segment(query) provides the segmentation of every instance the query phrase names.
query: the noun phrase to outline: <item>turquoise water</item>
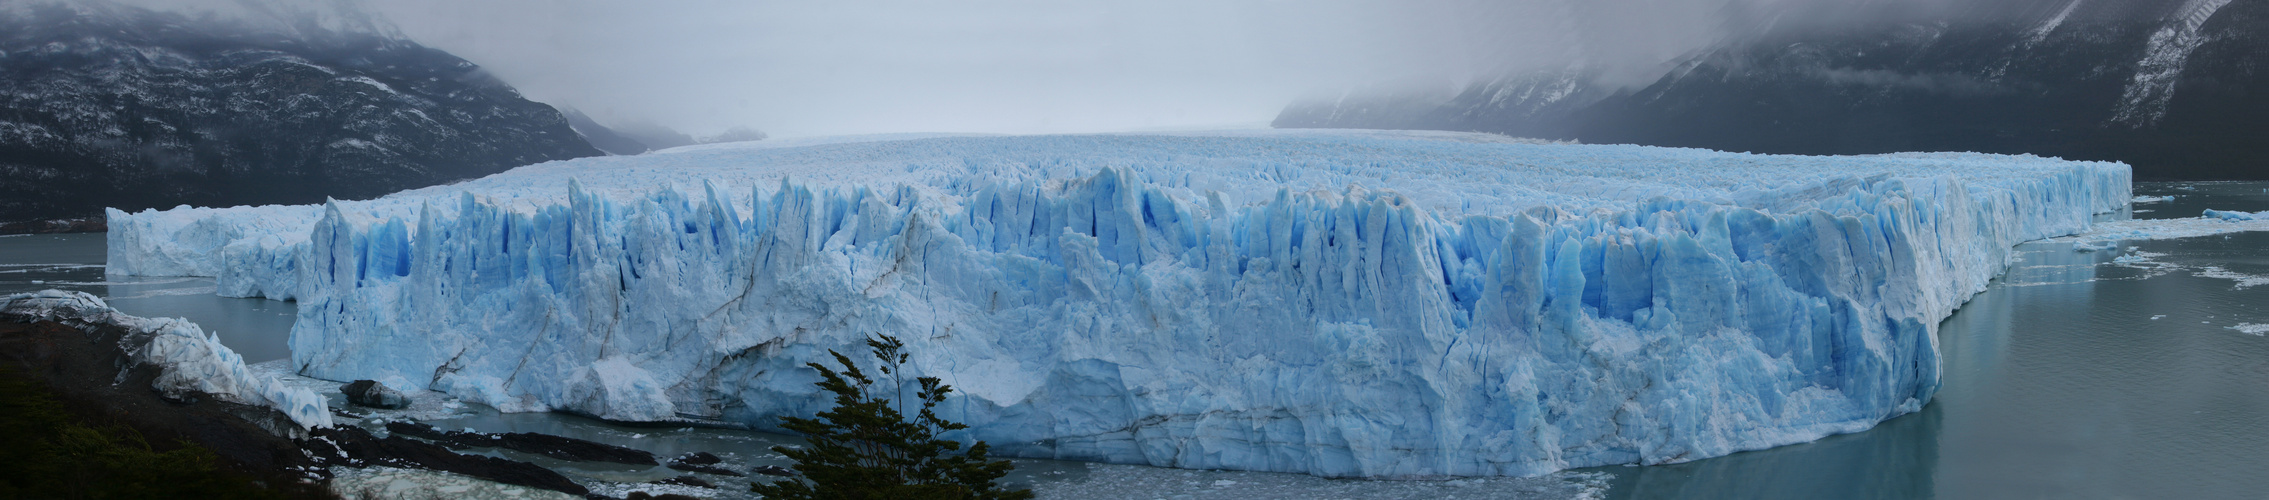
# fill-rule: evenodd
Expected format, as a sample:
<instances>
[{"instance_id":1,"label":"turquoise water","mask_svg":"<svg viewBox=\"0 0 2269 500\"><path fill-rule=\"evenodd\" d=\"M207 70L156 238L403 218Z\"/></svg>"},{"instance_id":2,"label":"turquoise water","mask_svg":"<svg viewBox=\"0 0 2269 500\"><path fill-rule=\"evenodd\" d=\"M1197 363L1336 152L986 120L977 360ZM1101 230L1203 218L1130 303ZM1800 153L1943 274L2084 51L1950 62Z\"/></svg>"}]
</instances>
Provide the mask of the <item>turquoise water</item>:
<instances>
[{"instance_id":1,"label":"turquoise water","mask_svg":"<svg viewBox=\"0 0 2269 500\"><path fill-rule=\"evenodd\" d=\"M2068 243L2026 243L2012 269L1940 326L1944 387L1925 409L1861 432L1813 442L1673 465L1595 467L1541 478L1500 478L1457 481L1349 481L1280 474L1177 470L1048 461L1020 461L1016 481L1036 485L1047 496L1073 498L1564 498L1599 495L1609 498L2264 498L2269 489L2269 337L2232 327L2269 324L2269 232L2127 243L2133 250L2078 253ZM95 293L131 315L188 317L255 362L286 358L285 341L295 309L290 302L212 297L212 280L201 278L104 278L102 235L0 237L0 294L55 287ZM735 430L625 427L554 414L500 414L474 405L436 424L448 428L552 433L635 446L666 454L711 450L745 465L785 463L767 448L794 438ZM2171 201L2136 205L2135 218L2195 217L2202 209L2269 211L2269 183L2139 184L2138 195L2174 195ZM590 480L632 482L668 477L673 471L545 462ZM2148 255L2143 263L2114 263L2120 255Z\"/></svg>"}]
</instances>

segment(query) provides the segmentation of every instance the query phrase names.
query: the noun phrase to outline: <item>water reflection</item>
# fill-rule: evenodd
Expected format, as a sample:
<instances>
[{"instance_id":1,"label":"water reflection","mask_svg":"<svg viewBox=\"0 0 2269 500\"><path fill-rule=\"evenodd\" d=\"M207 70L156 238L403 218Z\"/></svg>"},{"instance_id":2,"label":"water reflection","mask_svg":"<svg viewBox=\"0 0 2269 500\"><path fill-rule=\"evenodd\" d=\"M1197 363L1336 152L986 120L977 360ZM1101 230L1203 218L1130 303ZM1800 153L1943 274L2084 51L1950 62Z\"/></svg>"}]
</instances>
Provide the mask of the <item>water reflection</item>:
<instances>
[{"instance_id":1,"label":"water reflection","mask_svg":"<svg viewBox=\"0 0 2269 500\"><path fill-rule=\"evenodd\" d=\"M1819 441L1680 464L1639 467L1609 467L1592 469L1615 474L1608 491L1608 498L1765 498L1818 499L1897 499L1930 498L1936 490L1933 473L1939 458L1939 431L1943 414L1940 405L1931 405L1916 413L1890 420L1867 432L1829 437ZM1911 439L1878 439L1873 435L1894 433Z\"/></svg>"}]
</instances>

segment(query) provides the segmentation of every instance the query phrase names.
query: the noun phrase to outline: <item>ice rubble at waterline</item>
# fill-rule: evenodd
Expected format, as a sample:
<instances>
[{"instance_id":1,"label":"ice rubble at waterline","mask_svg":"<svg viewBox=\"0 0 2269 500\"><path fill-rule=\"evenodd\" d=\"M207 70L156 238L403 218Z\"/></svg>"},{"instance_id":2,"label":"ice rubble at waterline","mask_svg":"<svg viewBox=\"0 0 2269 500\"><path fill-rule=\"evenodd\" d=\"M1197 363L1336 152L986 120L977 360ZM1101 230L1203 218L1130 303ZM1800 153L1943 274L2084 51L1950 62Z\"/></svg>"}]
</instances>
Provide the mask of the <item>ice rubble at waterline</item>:
<instances>
[{"instance_id":1,"label":"ice rubble at waterline","mask_svg":"<svg viewBox=\"0 0 2269 500\"><path fill-rule=\"evenodd\" d=\"M1472 133L1278 131L1180 135L953 137L787 146L708 147L533 165L467 183L324 205L112 213L112 273L218 275L223 294L299 299L292 360L305 375L441 391L515 411L561 410L620 420L707 419L771 427L779 415L808 415L824 408L806 364L880 333L905 339L914 355L907 375L940 377L960 390L946 413L1005 454L1193 468L1283 471L1339 476L1525 475L1588 465L1684 461L1850 433L1919 408L1939 385L1936 324L2003 269L2013 244L2086 230L2093 215L2128 205L2130 170L2121 164L1976 154L1906 154L1852 157L1775 156L1632 146L1515 143Z\"/></svg>"}]
</instances>

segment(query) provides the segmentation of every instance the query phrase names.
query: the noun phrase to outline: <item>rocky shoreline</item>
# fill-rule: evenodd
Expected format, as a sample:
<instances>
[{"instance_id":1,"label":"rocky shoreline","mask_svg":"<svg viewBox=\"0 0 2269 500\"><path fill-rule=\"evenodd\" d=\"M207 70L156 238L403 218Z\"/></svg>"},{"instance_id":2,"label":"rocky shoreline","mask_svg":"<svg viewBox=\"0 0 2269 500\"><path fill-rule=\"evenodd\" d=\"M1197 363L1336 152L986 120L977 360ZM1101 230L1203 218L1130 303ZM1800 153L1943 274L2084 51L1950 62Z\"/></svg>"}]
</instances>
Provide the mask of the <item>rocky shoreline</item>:
<instances>
[{"instance_id":1,"label":"rocky shoreline","mask_svg":"<svg viewBox=\"0 0 2269 500\"><path fill-rule=\"evenodd\" d=\"M0 313L0 376L19 379L47 389L72 416L83 422L132 429L154 448L170 451L191 443L218 454L220 469L253 478L289 498L325 498L331 496L319 484L329 476L290 438L273 431L297 426L274 409L228 402L212 397L169 397L151 388L160 371L157 367L129 362L128 354L117 348L119 339L128 334L127 328L115 326L83 329L52 320L25 321L20 317Z\"/></svg>"},{"instance_id":2,"label":"rocky shoreline","mask_svg":"<svg viewBox=\"0 0 2269 500\"><path fill-rule=\"evenodd\" d=\"M151 320L119 314L93 296L74 292L49 291L0 297L0 375L48 389L76 419L131 429L150 443L212 450L222 470L252 478L254 484L287 498L389 497L399 491L348 491L330 484L344 470L355 476L378 470L417 470L449 473L486 482L530 488L503 496L550 493L566 498L610 498L551 469L529 462L457 451L473 448L506 450L563 461L658 466L710 475L711 480L689 474L654 482L725 493L713 482L747 475L719 464L713 455L701 453L664 461L647 451L546 434L445 431L415 422L371 420L367 429L352 409L326 407L321 421L283 411L276 402L264 407L241 393L212 393L184 388L183 373L210 373L214 369L166 364L183 356L152 356L170 320ZM230 383L278 392L281 384L238 372ZM628 498L697 498L692 496L630 491ZM234 354L213 343L220 361L235 362ZM272 401L301 401L290 397L269 396Z\"/></svg>"}]
</instances>

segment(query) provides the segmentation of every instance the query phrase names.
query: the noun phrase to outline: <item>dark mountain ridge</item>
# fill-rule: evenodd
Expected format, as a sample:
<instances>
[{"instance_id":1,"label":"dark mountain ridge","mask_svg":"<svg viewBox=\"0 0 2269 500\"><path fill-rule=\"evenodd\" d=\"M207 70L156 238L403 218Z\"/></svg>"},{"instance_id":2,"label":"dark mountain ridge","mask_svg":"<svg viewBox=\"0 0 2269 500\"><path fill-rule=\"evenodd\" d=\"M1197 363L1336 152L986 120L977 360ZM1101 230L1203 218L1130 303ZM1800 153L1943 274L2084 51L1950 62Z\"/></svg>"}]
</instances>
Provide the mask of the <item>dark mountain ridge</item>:
<instances>
[{"instance_id":1,"label":"dark mountain ridge","mask_svg":"<svg viewBox=\"0 0 2269 500\"><path fill-rule=\"evenodd\" d=\"M1609 86L1583 67L1528 73L1471 85L1451 96L1373 92L1291 105L1275 120L1278 127L1409 128L1480 131L1598 143L1627 143L1793 154L1861 154L1906 151L1973 151L2129 162L2141 179L2269 179L2269 115L2269 4L2269 0L2025 0L1986 2L1924 12L1861 12L1840 20L1803 13L1743 17L1754 24L1724 42L1680 60L1658 79L1640 86Z\"/></svg>"},{"instance_id":2,"label":"dark mountain ridge","mask_svg":"<svg viewBox=\"0 0 2269 500\"><path fill-rule=\"evenodd\" d=\"M570 128L557 109L524 98L468 61L382 31L329 29L313 21L283 24L286 29L102 3L0 2L0 221L98 215L105 206L132 210L188 204L209 206L321 202L325 197L360 198L480 176L538 162L603 154Z\"/></svg>"}]
</instances>

